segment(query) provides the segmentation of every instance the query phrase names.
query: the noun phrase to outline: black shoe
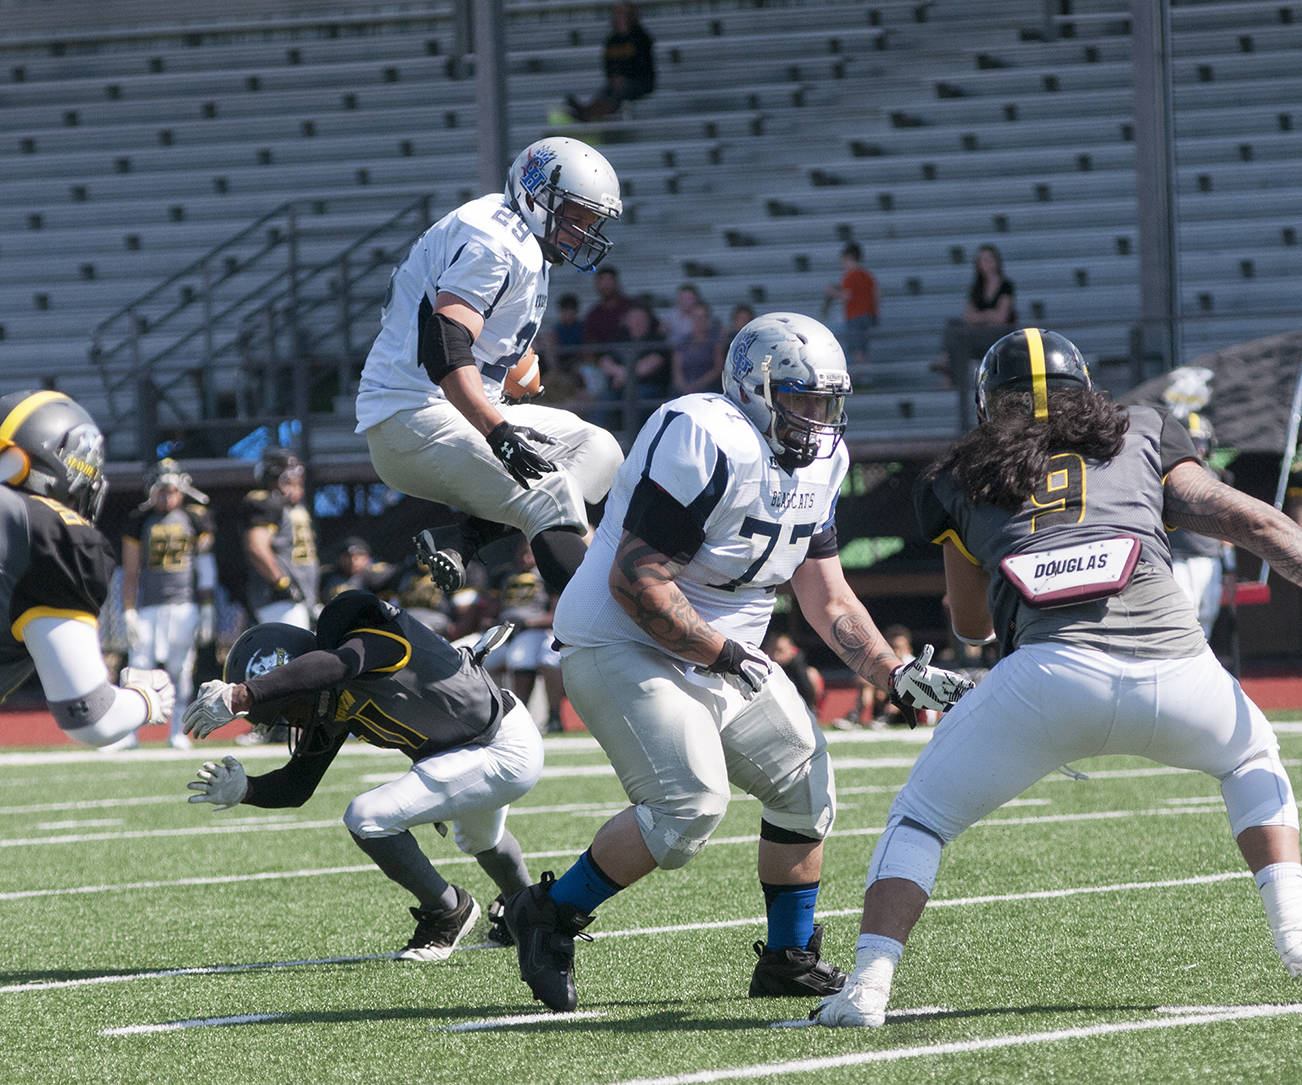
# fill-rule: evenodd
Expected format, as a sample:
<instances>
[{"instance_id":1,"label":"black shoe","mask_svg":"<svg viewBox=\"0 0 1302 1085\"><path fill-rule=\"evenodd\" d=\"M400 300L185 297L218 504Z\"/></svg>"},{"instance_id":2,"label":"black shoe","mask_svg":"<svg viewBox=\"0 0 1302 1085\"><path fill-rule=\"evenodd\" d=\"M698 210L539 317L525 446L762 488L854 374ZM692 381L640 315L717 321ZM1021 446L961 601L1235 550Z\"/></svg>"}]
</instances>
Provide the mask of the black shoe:
<instances>
[{"instance_id":1,"label":"black shoe","mask_svg":"<svg viewBox=\"0 0 1302 1085\"><path fill-rule=\"evenodd\" d=\"M573 977L574 941L575 936L591 939L580 933L593 919L592 915L580 912L571 905L553 901L549 891L555 876L549 871L543 873L540 882L519 891L505 902L505 921L516 942L521 977L531 989L534 998L556 1011L572 1012L577 1006L577 992Z\"/></svg>"},{"instance_id":2,"label":"black shoe","mask_svg":"<svg viewBox=\"0 0 1302 1085\"><path fill-rule=\"evenodd\" d=\"M461 939L474 925L480 914L479 906L465 890L454 886L458 902L453 909L443 912L433 912L412 907L411 914L417 921L417 928L406 946L395 954L396 959L412 961L441 961L447 958Z\"/></svg>"},{"instance_id":3,"label":"black shoe","mask_svg":"<svg viewBox=\"0 0 1302 1085\"><path fill-rule=\"evenodd\" d=\"M749 990L749 998L787 996L820 997L836 993L843 987L847 978L846 974L819 957L824 928L817 924L804 950L792 947L770 952L762 941L755 942L753 947L759 958L753 973Z\"/></svg>"},{"instance_id":4,"label":"black shoe","mask_svg":"<svg viewBox=\"0 0 1302 1085\"><path fill-rule=\"evenodd\" d=\"M507 947L515 945L515 941L505 920L505 899L503 894L499 894L487 907L488 925L486 936L489 942L495 946Z\"/></svg>"},{"instance_id":5,"label":"black shoe","mask_svg":"<svg viewBox=\"0 0 1302 1085\"><path fill-rule=\"evenodd\" d=\"M564 726L559 712L552 712L549 716L546 726L546 733L551 734L558 734L564 732Z\"/></svg>"},{"instance_id":6,"label":"black shoe","mask_svg":"<svg viewBox=\"0 0 1302 1085\"><path fill-rule=\"evenodd\" d=\"M418 533L413 539L417 561L426 568L434 584L447 595L462 589L466 584L465 564L460 554L454 549L436 549L432 532L427 529Z\"/></svg>"}]
</instances>

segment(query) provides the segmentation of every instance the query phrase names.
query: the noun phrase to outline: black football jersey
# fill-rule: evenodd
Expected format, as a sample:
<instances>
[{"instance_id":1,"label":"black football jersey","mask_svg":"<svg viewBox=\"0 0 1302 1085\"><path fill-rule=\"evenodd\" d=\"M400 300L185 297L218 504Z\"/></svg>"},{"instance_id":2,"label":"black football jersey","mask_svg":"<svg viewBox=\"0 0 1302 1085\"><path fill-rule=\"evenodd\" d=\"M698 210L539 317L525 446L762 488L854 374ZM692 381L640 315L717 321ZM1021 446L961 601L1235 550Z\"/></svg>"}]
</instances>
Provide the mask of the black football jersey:
<instances>
[{"instance_id":1,"label":"black football jersey","mask_svg":"<svg viewBox=\"0 0 1302 1085\"><path fill-rule=\"evenodd\" d=\"M211 518L201 506L181 506L165 513L151 507L136 510L129 516L123 536L140 544L141 555L136 603L139 607L178 603L191 603L197 601L196 557L202 540L211 540L213 533Z\"/></svg>"},{"instance_id":2,"label":"black football jersey","mask_svg":"<svg viewBox=\"0 0 1302 1085\"><path fill-rule=\"evenodd\" d=\"M291 577L301 590L308 606L315 606L318 592L319 566L315 533L309 512L305 505L289 506L280 493L256 489L246 495L241 505L240 516L241 532L258 525L271 530L271 549L285 575ZM272 585L250 568L246 585L248 605L255 611L272 602Z\"/></svg>"},{"instance_id":3,"label":"black football jersey","mask_svg":"<svg viewBox=\"0 0 1302 1085\"><path fill-rule=\"evenodd\" d=\"M1121 451L1109 461L1088 460L1073 451L1052 455L1047 475L1020 509L1012 512L989 505L971 506L950 474L942 474L928 484L923 475L915 495L919 523L925 538L940 544L949 538L991 577L988 605L1004 652L1028 641L1061 641L1142 658L1182 658L1201 652L1206 644L1191 608L1171 577L1171 557L1163 513L1165 475L1178 463L1198 457L1185 428L1171 416L1148 407L1129 407L1130 424ZM1124 535L1138 537L1142 556L1128 585L1120 594L1088 602L1048 608L1030 607L1001 572L1000 561L1005 557Z\"/></svg>"},{"instance_id":4,"label":"black football jersey","mask_svg":"<svg viewBox=\"0 0 1302 1085\"><path fill-rule=\"evenodd\" d=\"M35 668L23 642L26 623L41 617L63 617L95 624L106 596L115 561L110 542L97 528L71 509L55 501L0 485L0 610L6 617L0 632L0 701L25 681Z\"/></svg>"}]
</instances>

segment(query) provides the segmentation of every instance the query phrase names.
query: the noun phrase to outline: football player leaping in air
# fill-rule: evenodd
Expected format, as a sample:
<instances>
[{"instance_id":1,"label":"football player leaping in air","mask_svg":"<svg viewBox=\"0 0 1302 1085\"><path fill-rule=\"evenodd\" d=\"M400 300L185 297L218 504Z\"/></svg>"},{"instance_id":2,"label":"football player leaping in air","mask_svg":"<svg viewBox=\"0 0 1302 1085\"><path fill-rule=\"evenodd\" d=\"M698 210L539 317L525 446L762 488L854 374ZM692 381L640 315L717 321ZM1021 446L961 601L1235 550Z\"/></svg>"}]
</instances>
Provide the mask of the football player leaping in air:
<instances>
[{"instance_id":1,"label":"football player leaping in air","mask_svg":"<svg viewBox=\"0 0 1302 1085\"><path fill-rule=\"evenodd\" d=\"M541 737L526 707L495 685L481 665L484 655L511 631L507 625L490 630L473 649L459 649L403 611L367 592L351 590L339 595L322 609L316 634L285 623L261 623L242 634L224 664L224 679L205 683L183 717L186 732L200 739L236 718L248 718L258 729L288 728L291 760L273 772L249 778L235 757L207 762L189 785L191 802L208 802L222 810L241 803L261 807L299 807L308 800L349 736L404 753L412 762L409 772L352 799L342 818L357 844L391 880L414 894L417 928L398 959L435 962L447 958L481 913L477 902L462 888L448 883L425 856L410 829L418 825L451 823L457 848L473 856L505 896L530 883L519 845L505 825L508 804L528 792L540 776L543 761ZM490 940L510 944L500 917L500 899L490 906Z\"/></svg>"},{"instance_id":2,"label":"football player leaping in air","mask_svg":"<svg viewBox=\"0 0 1302 1085\"><path fill-rule=\"evenodd\" d=\"M501 387L509 370L528 351L546 311L550 266L567 263L585 272L593 271L612 245L602 230L622 214L618 178L606 158L580 141L549 136L525 147L509 169L504 191L470 201L439 220L414 242L406 258L393 272L381 315L381 329L365 361L356 404L357 432L364 434L379 478L399 492L452 506L464 516L460 543L438 551L429 565L434 583L449 593L463 586L465 562L479 544L515 528L529 540L544 582L557 595L582 561L589 521L586 508L603 500L623 455L613 435L565 410L532 404L503 404Z\"/></svg>"},{"instance_id":3,"label":"football player leaping in air","mask_svg":"<svg viewBox=\"0 0 1302 1085\"><path fill-rule=\"evenodd\" d=\"M762 802L758 870L767 909L767 932L750 980L750 996L824 995L838 990L846 976L820 957L822 930L813 923L824 845L834 817L835 789L824 737L791 681L759 648L779 587L789 581L806 619L853 671L892 693L908 712L920 707L944 710L971 685L963 677L928 666L930 646L908 665L898 659L847 582L838 557L834 510L849 458L844 443L843 398L852 390L843 351L830 331L812 318L775 312L752 320L734 338L725 361L722 394L695 393L667 402L646 422L615 480L604 516L587 556L559 601L554 622L566 690L576 711L606 751L632 804L600 828L589 849L557 880L548 875L506 902L506 919L517 940L521 974L536 998L555 1010L572 1010L578 1001L573 976L573 938L589 924L594 909L656 868L682 868L699 851L723 818L733 784Z\"/></svg>"}]
</instances>

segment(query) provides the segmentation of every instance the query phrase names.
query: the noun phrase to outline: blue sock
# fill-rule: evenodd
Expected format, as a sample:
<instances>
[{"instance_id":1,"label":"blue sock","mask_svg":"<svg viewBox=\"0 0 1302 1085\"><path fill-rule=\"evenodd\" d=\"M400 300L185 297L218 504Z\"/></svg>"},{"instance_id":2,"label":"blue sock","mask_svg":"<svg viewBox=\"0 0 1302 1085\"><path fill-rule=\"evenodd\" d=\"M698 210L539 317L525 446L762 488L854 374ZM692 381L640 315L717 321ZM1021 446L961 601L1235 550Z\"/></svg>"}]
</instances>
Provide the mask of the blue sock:
<instances>
[{"instance_id":1,"label":"blue sock","mask_svg":"<svg viewBox=\"0 0 1302 1085\"><path fill-rule=\"evenodd\" d=\"M610 879L594 860L589 849L552 885L550 893L553 899L559 903L568 903L581 912L590 913L623 888Z\"/></svg>"},{"instance_id":2,"label":"blue sock","mask_svg":"<svg viewBox=\"0 0 1302 1085\"><path fill-rule=\"evenodd\" d=\"M814 924L814 911L819 889L819 882L778 886L761 882L766 899L768 932L767 947L771 952L793 947L804 949L812 936Z\"/></svg>"}]
</instances>

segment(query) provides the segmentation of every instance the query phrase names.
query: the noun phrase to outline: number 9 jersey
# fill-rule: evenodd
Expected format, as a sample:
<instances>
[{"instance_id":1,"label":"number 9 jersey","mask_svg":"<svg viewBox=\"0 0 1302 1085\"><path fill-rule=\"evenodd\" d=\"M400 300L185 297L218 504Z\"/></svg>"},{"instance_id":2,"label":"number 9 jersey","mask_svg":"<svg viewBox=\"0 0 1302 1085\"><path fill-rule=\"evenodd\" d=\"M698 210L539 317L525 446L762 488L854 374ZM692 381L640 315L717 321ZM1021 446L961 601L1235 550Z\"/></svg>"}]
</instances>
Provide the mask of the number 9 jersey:
<instances>
[{"instance_id":1,"label":"number 9 jersey","mask_svg":"<svg viewBox=\"0 0 1302 1085\"><path fill-rule=\"evenodd\" d=\"M771 617L776 593L808 556L825 557L837 554L834 518L837 497L850 460L843 442L838 442L832 454L788 474L754 424L723 394L694 394L664 404L648 419L614 481L600 526L579 571L561 596L553 623L556 636L564 645L591 647L630 640L663 649L613 598L607 582L624 530L683 566L673 580L702 618L723 636L744 642L760 643Z\"/></svg>"}]
</instances>

